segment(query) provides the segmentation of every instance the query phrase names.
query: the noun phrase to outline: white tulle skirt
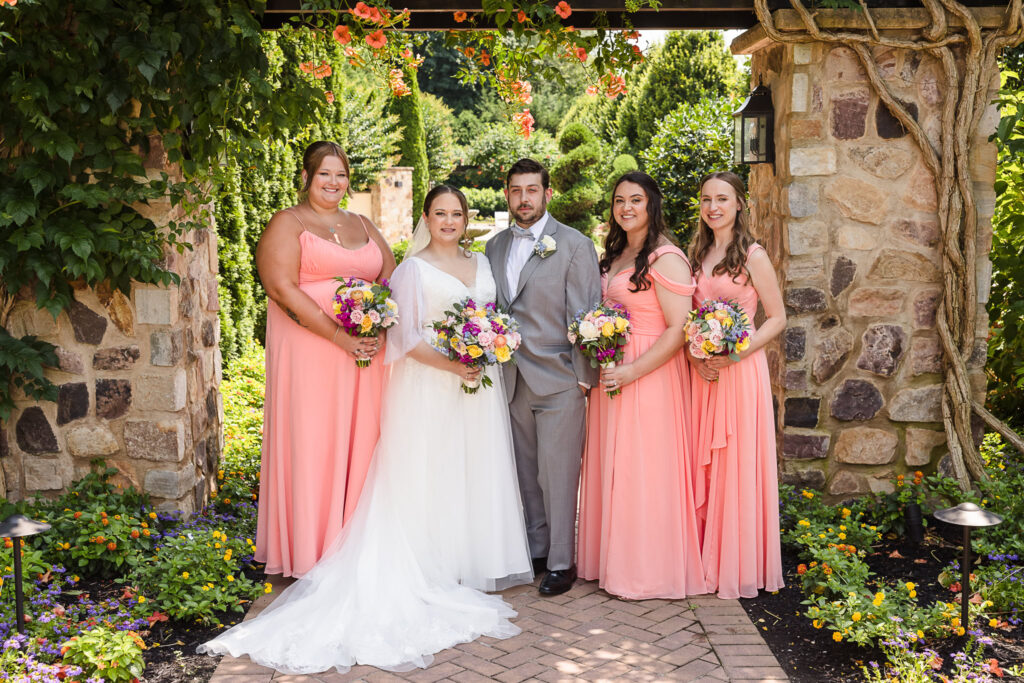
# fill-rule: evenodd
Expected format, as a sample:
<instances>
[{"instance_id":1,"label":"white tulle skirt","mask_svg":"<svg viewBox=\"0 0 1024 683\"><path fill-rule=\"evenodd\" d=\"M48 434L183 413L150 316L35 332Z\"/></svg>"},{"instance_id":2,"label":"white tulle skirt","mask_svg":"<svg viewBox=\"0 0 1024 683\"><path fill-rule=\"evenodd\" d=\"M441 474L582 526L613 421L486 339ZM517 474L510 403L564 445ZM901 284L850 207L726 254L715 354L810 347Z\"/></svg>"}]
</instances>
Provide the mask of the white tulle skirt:
<instances>
[{"instance_id":1,"label":"white tulle skirt","mask_svg":"<svg viewBox=\"0 0 1024 683\"><path fill-rule=\"evenodd\" d=\"M322 560L302 578L290 586L258 617L235 626L199 648L200 653L248 655L253 661L286 673L301 674L366 665L399 672L430 665L434 653L484 635L504 639L520 632L509 620L517 614L498 596L483 594L533 580L514 463L506 402L499 372L490 372L495 385L470 396L460 391L458 377L405 358L395 363L384 397L381 438L356 513Z\"/></svg>"}]
</instances>

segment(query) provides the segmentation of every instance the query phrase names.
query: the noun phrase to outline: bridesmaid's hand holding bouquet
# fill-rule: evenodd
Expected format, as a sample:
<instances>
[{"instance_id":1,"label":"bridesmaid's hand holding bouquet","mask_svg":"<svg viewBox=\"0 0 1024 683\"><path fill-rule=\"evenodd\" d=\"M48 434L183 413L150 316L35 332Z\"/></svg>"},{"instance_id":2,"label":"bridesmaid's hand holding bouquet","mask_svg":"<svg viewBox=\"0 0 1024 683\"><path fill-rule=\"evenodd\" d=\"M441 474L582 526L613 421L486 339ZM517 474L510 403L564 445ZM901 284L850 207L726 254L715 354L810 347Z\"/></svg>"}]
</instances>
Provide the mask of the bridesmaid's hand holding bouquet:
<instances>
[{"instance_id":1,"label":"bridesmaid's hand holding bouquet","mask_svg":"<svg viewBox=\"0 0 1024 683\"><path fill-rule=\"evenodd\" d=\"M723 299L707 299L689 313L685 329L690 354L695 358L704 360L717 356L727 356L736 363L740 360L739 354L749 348L751 326L747 314L736 302Z\"/></svg>"},{"instance_id":2,"label":"bridesmaid's hand holding bouquet","mask_svg":"<svg viewBox=\"0 0 1024 683\"><path fill-rule=\"evenodd\" d=\"M623 348L629 340L631 328L629 312L621 304L601 304L590 310L578 314L570 325L568 331L568 338L571 343L577 346L583 355L589 359L592 367L612 368L623 359ZM621 393L620 387L607 391L608 396L613 397Z\"/></svg>"},{"instance_id":3,"label":"bridesmaid's hand holding bouquet","mask_svg":"<svg viewBox=\"0 0 1024 683\"><path fill-rule=\"evenodd\" d=\"M521 340L518 330L518 322L491 302L478 306L471 297L453 305L452 309L444 312L445 319L433 322L431 326L434 333L434 346L452 360L471 367L481 367L512 362L514 351L519 347ZM492 386L493 381L484 373L480 379L472 383L462 382L462 390L466 393L475 394L481 385L485 387Z\"/></svg>"},{"instance_id":4,"label":"bridesmaid's hand holding bouquet","mask_svg":"<svg viewBox=\"0 0 1024 683\"><path fill-rule=\"evenodd\" d=\"M398 322L398 307L395 301L390 298L391 290L388 282L385 278L381 283L368 283L360 279L339 277L334 279L342 283L338 288L334 296L333 312L341 327L353 337L375 337ZM356 357L356 365L362 368L370 365L372 359Z\"/></svg>"}]
</instances>

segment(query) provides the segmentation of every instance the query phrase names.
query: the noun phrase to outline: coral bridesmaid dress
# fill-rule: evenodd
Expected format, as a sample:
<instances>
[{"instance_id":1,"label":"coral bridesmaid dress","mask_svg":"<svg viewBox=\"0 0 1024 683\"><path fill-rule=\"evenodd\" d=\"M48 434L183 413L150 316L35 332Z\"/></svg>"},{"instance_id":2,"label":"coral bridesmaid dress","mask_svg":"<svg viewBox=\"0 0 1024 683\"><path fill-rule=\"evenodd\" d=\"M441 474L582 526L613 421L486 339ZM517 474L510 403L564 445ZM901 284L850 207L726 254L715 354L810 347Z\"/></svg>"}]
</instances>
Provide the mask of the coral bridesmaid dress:
<instances>
[{"instance_id":1,"label":"coral bridesmaid dress","mask_svg":"<svg viewBox=\"0 0 1024 683\"><path fill-rule=\"evenodd\" d=\"M598 387L591 392L588 413L587 439L582 471L578 551L580 577L597 581L609 593L632 599L675 598L707 592L700 556L698 528L693 497L689 429L689 376L682 351L654 371L623 387L621 395L611 398ZM624 350L624 363L630 363L649 349L667 327L653 284L649 289L631 293L628 267L611 278L603 277L602 288L606 300L624 305L631 315L632 334ZM693 294L694 286L673 282L651 269L652 280L681 295ZM678 248L666 244L653 252L653 258L669 252L685 257Z\"/></svg>"},{"instance_id":2,"label":"coral bridesmaid dress","mask_svg":"<svg viewBox=\"0 0 1024 683\"><path fill-rule=\"evenodd\" d=\"M319 559L354 512L379 434L379 418L384 377L383 354L378 354L367 368L357 368L354 358L335 344L294 323L273 301L268 301L266 353L266 389L256 559L266 563L266 573L299 577L306 573ZM304 230L300 235L299 287L330 316L331 306L338 283L332 278L342 276L374 281L383 267L383 256L373 239L358 249L351 250Z\"/></svg>"},{"instance_id":3,"label":"coral bridesmaid dress","mask_svg":"<svg viewBox=\"0 0 1024 683\"><path fill-rule=\"evenodd\" d=\"M723 598L756 597L759 589L778 590L784 585L781 562L775 429L767 361L762 349L721 370L718 381L709 383L691 369L693 444L697 466L695 492L698 514L703 524L702 556L708 590ZM695 305L707 299L725 298L737 302L753 322L758 300L756 289L741 275L735 282L728 273L710 276L699 271L694 299ZM747 256L764 247L754 243Z\"/></svg>"}]
</instances>

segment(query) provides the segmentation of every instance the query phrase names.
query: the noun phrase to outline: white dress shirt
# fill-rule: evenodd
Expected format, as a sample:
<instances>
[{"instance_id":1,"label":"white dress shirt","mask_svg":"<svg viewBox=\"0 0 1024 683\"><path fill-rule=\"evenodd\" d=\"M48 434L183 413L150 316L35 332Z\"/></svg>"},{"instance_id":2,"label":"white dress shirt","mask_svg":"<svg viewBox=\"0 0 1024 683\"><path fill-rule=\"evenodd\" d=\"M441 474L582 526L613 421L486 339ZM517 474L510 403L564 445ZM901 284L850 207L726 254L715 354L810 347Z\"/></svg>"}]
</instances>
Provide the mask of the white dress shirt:
<instances>
[{"instance_id":1,"label":"white dress shirt","mask_svg":"<svg viewBox=\"0 0 1024 683\"><path fill-rule=\"evenodd\" d=\"M535 245L540 237L550 217L550 213L546 213L535 223L529 229L533 237L532 240L524 237L517 237L513 235L506 264L506 278L509 288L510 297L514 297L519 288L519 277L522 270L532 253Z\"/></svg>"}]
</instances>

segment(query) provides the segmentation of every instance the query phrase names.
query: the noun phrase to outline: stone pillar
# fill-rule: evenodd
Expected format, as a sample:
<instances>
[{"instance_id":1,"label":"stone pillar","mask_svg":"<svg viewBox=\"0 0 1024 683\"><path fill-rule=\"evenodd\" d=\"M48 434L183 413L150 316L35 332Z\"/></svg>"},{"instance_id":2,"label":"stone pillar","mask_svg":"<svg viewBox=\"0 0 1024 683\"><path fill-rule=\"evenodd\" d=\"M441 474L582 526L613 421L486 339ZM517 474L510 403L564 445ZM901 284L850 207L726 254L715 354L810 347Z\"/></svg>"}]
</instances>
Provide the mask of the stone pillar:
<instances>
[{"instance_id":1,"label":"stone pillar","mask_svg":"<svg viewBox=\"0 0 1024 683\"><path fill-rule=\"evenodd\" d=\"M10 317L10 332L15 335L33 334L56 345L61 367L46 372L60 390L57 403L37 403L21 395L15 411L0 431L0 454L7 498L18 499L37 492L59 492L88 471L90 459L101 458L119 469L121 480L149 493L161 509L191 512L205 504L213 485L223 442L223 408L218 388L221 377L219 339L216 232L208 225L183 236L194 247L181 254L169 249L166 254L167 267L181 278L180 284L167 287L137 284L128 296L102 285L94 289L78 285L70 310L54 319L27 297L17 303ZM164 201L145 208L145 214L159 225L182 218L181 210ZM166 159L154 154L146 163L153 175L166 168Z\"/></svg>"},{"instance_id":2,"label":"stone pillar","mask_svg":"<svg viewBox=\"0 0 1024 683\"><path fill-rule=\"evenodd\" d=\"M387 241L391 244L410 237L415 224L412 205L412 167L392 167L385 170L378 182L371 187L371 218L380 230Z\"/></svg>"},{"instance_id":3,"label":"stone pillar","mask_svg":"<svg viewBox=\"0 0 1024 683\"><path fill-rule=\"evenodd\" d=\"M934 322L942 291L941 258L935 183L914 142L873 91L855 54L847 48L821 43L779 45L769 41L759 27L735 39L733 52L751 54L753 79L771 87L775 108L776 167L754 166L751 181L752 208L759 235L777 261L789 323L780 344L774 391L780 416L779 440L782 478L789 483L822 489L837 497L891 489L890 479L900 472L934 469L946 451L940 406L944 367ZM971 169L979 199L978 276L979 291L977 345L969 367L976 397L984 400L987 317L984 307L990 284L991 217L994 211L995 145L986 140L998 121L997 108L989 106L975 141ZM927 54L879 48L875 55L884 76L937 145L943 83L939 64ZM991 82L993 98L999 78Z\"/></svg>"}]
</instances>

